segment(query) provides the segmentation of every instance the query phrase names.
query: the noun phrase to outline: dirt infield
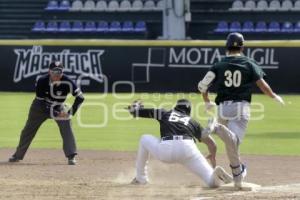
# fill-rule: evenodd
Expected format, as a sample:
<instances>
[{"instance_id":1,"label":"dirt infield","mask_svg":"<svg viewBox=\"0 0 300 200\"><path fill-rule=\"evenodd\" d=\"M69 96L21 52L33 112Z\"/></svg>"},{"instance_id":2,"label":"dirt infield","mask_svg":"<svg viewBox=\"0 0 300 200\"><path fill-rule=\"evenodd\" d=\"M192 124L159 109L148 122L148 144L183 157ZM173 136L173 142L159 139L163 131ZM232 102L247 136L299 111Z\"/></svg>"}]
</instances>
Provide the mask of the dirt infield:
<instances>
[{"instance_id":1,"label":"dirt infield","mask_svg":"<svg viewBox=\"0 0 300 200\"><path fill-rule=\"evenodd\" d=\"M196 200L209 199L300 199L300 178L300 156L243 156L244 161L248 167L248 175L246 181L262 185L263 187L255 192L242 192L222 191L215 189L202 188L203 183L196 177L180 165L169 165L153 160L150 161L149 172L151 184L144 186L136 186L128 184L134 176L135 153L129 152L85 151L81 151L78 159L79 163L75 166L67 166L61 150L30 150L27 155L24 161L14 164L9 164L6 160L13 151L12 149L0 149L0 199L19 199L42 200L69 199L85 200L100 199L128 199L132 200L139 199L181 199L192 199ZM228 166L225 156L218 156L219 165Z\"/></svg>"}]
</instances>

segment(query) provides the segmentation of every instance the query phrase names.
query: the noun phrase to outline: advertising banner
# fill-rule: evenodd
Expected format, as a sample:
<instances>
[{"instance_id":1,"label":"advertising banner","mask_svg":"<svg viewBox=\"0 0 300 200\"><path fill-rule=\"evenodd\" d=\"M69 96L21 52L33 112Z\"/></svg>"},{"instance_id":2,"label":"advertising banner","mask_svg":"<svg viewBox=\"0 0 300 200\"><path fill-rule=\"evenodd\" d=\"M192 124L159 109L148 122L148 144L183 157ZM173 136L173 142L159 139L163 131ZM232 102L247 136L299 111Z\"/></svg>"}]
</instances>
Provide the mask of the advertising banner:
<instances>
[{"instance_id":1,"label":"advertising banner","mask_svg":"<svg viewBox=\"0 0 300 200\"><path fill-rule=\"evenodd\" d=\"M128 92L132 91L139 92L197 92L197 84L211 66L225 55L225 51L224 47L194 46L112 46L83 45L77 46L71 45L67 46L43 45L0 45L0 51L2 60L0 68L1 83L0 88L1 91L34 91L34 83L38 77L48 72L48 65L53 60L60 60L65 67L65 73L69 75L81 86L83 91L104 92ZM298 48L292 47L251 47L244 49L244 54L257 61L267 75L267 80L276 92L285 93L296 93L300 92L300 80L298 77L300 70L297 60Z\"/></svg>"}]
</instances>

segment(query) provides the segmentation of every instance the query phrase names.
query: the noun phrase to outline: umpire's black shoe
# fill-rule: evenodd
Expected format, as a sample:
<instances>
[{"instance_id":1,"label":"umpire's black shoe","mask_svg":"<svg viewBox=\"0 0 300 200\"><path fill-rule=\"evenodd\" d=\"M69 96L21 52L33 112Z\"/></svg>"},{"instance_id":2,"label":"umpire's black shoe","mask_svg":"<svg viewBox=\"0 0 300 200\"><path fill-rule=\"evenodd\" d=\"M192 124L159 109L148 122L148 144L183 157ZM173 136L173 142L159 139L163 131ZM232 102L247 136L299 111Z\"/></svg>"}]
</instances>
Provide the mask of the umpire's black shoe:
<instances>
[{"instance_id":1,"label":"umpire's black shoe","mask_svg":"<svg viewBox=\"0 0 300 200\"><path fill-rule=\"evenodd\" d=\"M68 158L68 165L76 165L77 161L76 161L75 157L73 158Z\"/></svg>"},{"instance_id":2,"label":"umpire's black shoe","mask_svg":"<svg viewBox=\"0 0 300 200\"><path fill-rule=\"evenodd\" d=\"M68 156L68 165L76 165L77 163L76 159L75 158L76 154L75 154Z\"/></svg>"},{"instance_id":3,"label":"umpire's black shoe","mask_svg":"<svg viewBox=\"0 0 300 200\"><path fill-rule=\"evenodd\" d=\"M12 163L15 162L20 162L18 161L22 160L14 156L13 156L11 157L10 157L8 161Z\"/></svg>"}]
</instances>

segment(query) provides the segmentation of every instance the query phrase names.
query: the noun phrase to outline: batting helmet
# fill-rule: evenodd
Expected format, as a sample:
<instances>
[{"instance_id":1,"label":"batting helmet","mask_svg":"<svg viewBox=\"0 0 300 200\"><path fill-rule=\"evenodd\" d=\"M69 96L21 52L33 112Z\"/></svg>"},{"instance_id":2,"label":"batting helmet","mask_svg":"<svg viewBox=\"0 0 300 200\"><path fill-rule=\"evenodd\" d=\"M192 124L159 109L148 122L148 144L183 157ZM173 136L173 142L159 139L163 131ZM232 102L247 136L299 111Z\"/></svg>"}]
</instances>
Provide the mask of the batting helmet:
<instances>
[{"instance_id":1,"label":"batting helmet","mask_svg":"<svg viewBox=\"0 0 300 200\"><path fill-rule=\"evenodd\" d=\"M188 115L190 115L191 109L191 104L189 100L185 99L181 99L179 100L178 100L174 109L180 112L182 112Z\"/></svg>"},{"instance_id":2,"label":"batting helmet","mask_svg":"<svg viewBox=\"0 0 300 200\"><path fill-rule=\"evenodd\" d=\"M244 45L244 38L242 34L235 32L234 33L230 33L227 37L226 48L229 49L235 49L242 48Z\"/></svg>"}]
</instances>

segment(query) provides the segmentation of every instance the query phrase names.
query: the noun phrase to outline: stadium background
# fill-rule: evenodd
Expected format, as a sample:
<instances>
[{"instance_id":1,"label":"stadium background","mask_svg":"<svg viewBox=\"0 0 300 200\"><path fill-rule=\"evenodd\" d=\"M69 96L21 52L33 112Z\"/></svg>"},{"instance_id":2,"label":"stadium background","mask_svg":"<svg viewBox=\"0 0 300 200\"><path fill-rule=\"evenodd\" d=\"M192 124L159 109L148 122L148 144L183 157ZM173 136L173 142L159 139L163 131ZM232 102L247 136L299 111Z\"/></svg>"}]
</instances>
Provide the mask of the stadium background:
<instances>
[{"instance_id":1,"label":"stadium background","mask_svg":"<svg viewBox=\"0 0 300 200\"><path fill-rule=\"evenodd\" d=\"M293 199L300 198L299 187L300 171L294 167L299 165L299 95L299 79L298 54L300 46L300 1L296 0L193 0L189 1L123 0L92 1L88 0L25 0L0 0L0 51L1 55L0 78L1 131L0 140L0 169L1 173L0 187L3 193L0 199L121 199L188 199L207 197L218 199L234 198ZM158 128L156 122L130 120L118 121L110 111L120 102L122 107L138 97L158 106L166 102L169 109L180 97L190 98L195 106L201 101L196 88L197 83L211 65L225 55L224 45L227 34L235 31L244 33L246 44L245 54L256 60L268 74L267 80L277 93L282 94L287 104L283 109L270 99L261 95L254 95L254 101L264 104L264 119L250 122L248 132L242 148L243 158L250 168L247 180L264 186L259 193L234 193L236 197L232 197L232 192L209 191L200 188L198 179L179 166L170 167L152 160L150 166L153 183L148 188L127 186L134 173L134 161L140 135L146 132L158 135ZM47 72L47 66L52 58L60 59L66 67L66 73L72 76L74 80L79 80L87 99L81 111L81 120L73 119L74 128L80 152L79 157L79 165L71 169L65 165L61 150L61 141L56 125L50 121L41 127L24 162L17 165L10 165L5 161L13 151L18 141L20 131L24 125L30 104L34 96L34 83L39 74ZM219 148L218 160L221 165L228 166L222 143L217 139ZM81 126L79 122L89 126L104 121L107 116L107 125L103 127L86 128ZM108 110L92 107L100 103L107 105ZM128 113L120 113L121 117L128 118ZM201 116L204 108L195 111ZM114 96L111 92L117 92L118 97ZM200 149L205 153L205 149L200 145Z\"/></svg>"}]
</instances>

